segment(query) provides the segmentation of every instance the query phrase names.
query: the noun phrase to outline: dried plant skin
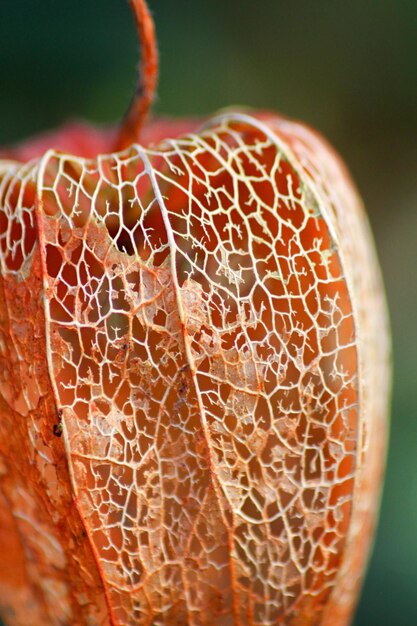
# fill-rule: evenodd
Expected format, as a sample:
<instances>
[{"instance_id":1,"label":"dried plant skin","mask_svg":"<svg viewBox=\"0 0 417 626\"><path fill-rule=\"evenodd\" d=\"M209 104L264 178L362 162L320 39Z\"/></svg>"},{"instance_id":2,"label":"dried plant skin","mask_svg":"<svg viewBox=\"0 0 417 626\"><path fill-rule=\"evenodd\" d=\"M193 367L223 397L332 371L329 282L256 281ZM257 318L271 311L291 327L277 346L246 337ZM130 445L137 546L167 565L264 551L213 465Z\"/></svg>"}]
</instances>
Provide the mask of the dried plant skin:
<instances>
[{"instance_id":1,"label":"dried plant skin","mask_svg":"<svg viewBox=\"0 0 417 626\"><path fill-rule=\"evenodd\" d=\"M135 145L121 153L88 158L48 150L25 165L0 160L0 549L5 566L0 566L0 607L9 626L40 625L343 626L349 624L372 535L384 456L388 380L386 315L378 268L364 211L343 164L322 139L304 126L275 116L224 112L193 133L145 147ZM15 563L13 583L7 564Z\"/></svg>"}]
</instances>

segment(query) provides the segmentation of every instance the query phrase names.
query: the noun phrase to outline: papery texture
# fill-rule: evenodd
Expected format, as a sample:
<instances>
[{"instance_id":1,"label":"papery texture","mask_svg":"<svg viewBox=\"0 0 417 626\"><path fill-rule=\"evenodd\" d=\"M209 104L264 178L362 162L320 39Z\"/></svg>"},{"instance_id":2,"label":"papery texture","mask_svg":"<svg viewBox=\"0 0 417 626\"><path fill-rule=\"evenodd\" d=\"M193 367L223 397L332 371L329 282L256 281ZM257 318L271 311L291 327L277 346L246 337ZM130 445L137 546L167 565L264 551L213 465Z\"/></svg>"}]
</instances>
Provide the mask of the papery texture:
<instances>
[{"instance_id":1,"label":"papery texture","mask_svg":"<svg viewBox=\"0 0 417 626\"><path fill-rule=\"evenodd\" d=\"M377 266L363 210L342 164L321 139L305 127L277 117L224 113L194 134L89 160L52 151L24 166L4 165L0 191L0 257L2 274L0 408L1 493L7 502L9 535L0 532L0 550L20 566L20 582L1 598L9 624L23 625L30 609L34 624L213 625L341 625L348 624L372 531L384 451L387 383L386 317Z\"/></svg>"}]
</instances>

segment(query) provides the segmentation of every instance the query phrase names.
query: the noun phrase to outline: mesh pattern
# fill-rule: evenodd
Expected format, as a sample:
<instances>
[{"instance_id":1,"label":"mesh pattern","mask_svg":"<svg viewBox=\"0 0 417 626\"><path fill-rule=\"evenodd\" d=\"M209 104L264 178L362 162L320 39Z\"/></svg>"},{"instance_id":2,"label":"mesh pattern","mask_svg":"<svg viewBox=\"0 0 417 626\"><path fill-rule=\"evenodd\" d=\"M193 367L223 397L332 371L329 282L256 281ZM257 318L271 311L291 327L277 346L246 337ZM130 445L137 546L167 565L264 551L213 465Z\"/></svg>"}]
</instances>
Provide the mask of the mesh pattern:
<instances>
[{"instance_id":1,"label":"mesh pattern","mask_svg":"<svg viewBox=\"0 0 417 626\"><path fill-rule=\"evenodd\" d=\"M106 597L109 623L125 625L232 625L319 624L323 609L337 581L351 522L358 459L361 455L357 336L354 306L326 199L272 127L245 116L225 115L211 122L200 134L174 140L146 150L134 145L129 151L89 161L52 152L29 167L38 200L24 203L24 195L11 204L3 201L0 216L1 264L4 280L25 281L37 250L41 256L48 368L58 414L55 435L62 431L72 488ZM107 623L97 614L84 623Z\"/></svg>"}]
</instances>

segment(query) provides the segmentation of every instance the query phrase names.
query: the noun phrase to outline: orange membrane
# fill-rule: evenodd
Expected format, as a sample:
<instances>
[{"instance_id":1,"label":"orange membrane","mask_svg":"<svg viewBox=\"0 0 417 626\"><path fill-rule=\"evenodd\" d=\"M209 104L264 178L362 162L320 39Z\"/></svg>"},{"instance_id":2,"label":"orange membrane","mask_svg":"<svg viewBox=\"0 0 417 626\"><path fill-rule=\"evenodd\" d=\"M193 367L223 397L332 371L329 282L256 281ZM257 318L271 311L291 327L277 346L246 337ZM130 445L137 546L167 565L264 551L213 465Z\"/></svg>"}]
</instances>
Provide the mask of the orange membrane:
<instances>
[{"instance_id":1,"label":"orange membrane","mask_svg":"<svg viewBox=\"0 0 417 626\"><path fill-rule=\"evenodd\" d=\"M362 442L360 433L357 331L349 286L325 204L311 181L307 166L300 168L270 126L245 116L224 115L199 134L171 140L145 150L139 147L91 160L52 153L1 181L0 241L3 285L15 323L9 351L25 352L26 371L18 398L5 374L0 383L3 399L2 442L12 420L18 420L28 456L37 460L23 491L33 501L32 520L55 538L55 553L48 557L58 573L59 593L45 576L46 548L31 566L40 576L35 602L54 624L62 613L72 614L71 623L83 624L89 612L92 623L133 624L318 624L340 575L350 529ZM94 595L95 608L80 601L80 592ZM35 336L33 363L27 355L29 336ZM29 530L19 530L22 546L30 545ZM8 496L16 491L16 478L11 475ZM72 555L75 535L79 551L75 564ZM29 328L22 333L22 316L28 317ZM52 609L48 597L62 598ZM22 313L29 301L36 311ZM47 483L48 502L41 492ZM3 334L11 322L4 318ZM86 584L85 567L92 573ZM71 522L61 530L67 514ZM33 425L24 425L29 414Z\"/></svg>"}]
</instances>

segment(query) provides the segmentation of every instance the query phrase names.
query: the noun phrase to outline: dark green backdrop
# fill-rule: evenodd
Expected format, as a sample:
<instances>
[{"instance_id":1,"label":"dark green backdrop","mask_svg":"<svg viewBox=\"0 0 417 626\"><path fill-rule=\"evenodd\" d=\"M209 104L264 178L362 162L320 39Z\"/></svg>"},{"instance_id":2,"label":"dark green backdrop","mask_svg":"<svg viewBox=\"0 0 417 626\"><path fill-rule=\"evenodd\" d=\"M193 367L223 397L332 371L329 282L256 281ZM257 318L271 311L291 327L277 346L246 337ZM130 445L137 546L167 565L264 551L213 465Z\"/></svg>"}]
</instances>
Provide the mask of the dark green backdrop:
<instances>
[{"instance_id":1,"label":"dark green backdrop","mask_svg":"<svg viewBox=\"0 0 417 626\"><path fill-rule=\"evenodd\" d=\"M394 333L395 379L388 469L379 531L355 626L413 626L417 624L417 410L416 405L417 339L417 0L295 0L284 2L280 0L155 0L151 3L158 29L162 67L157 111L178 115L203 114L232 103L272 108L316 126L340 151L350 167L365 200L373 226L386 283ZM118 119L126 109L134 83L137 43L126 0L0 0L0 145L55 125L70 117L84 117L101 124Z\"/></svg>"}]
</instances>

